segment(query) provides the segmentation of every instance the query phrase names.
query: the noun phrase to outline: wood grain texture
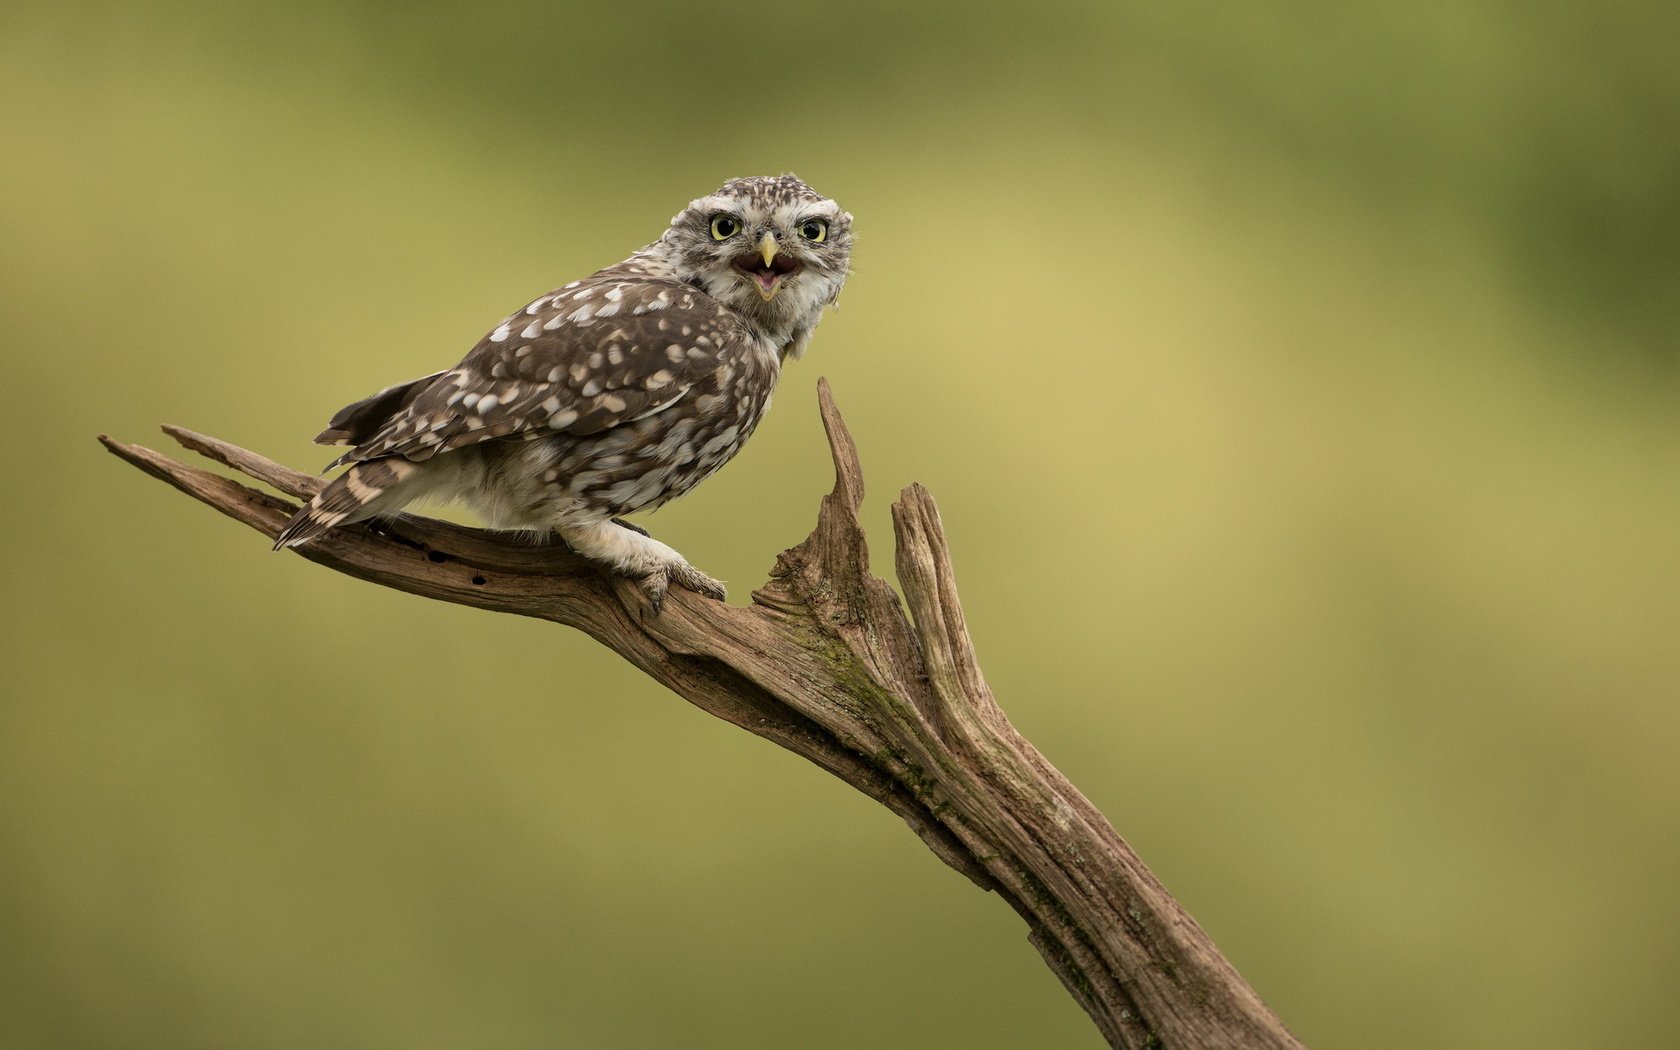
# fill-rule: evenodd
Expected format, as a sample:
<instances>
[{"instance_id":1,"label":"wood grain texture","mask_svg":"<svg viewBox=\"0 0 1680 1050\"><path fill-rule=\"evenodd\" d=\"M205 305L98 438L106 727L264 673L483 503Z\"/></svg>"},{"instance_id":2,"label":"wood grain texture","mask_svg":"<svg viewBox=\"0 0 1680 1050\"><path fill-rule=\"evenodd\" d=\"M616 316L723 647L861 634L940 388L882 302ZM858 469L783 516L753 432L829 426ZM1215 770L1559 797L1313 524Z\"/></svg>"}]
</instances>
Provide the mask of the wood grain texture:
<instances>
[{"instance_id":1,"label":"wood grain texture","mask_svg":"<svg viewBox=\"0 0 1680 1050\"><path fill-rule=\"evenodd\" d=\"M985 682L969 637L938 509L926 489L912 484L892 507L902 604L890 584L869 574L866 540L857 515L865 491L858 453L825 380L818 395L837 476L809 538L779 556L772 578L743 609L674 589L656 618L633 583L608 577L563 547L509 542L489 532L417 517L336 529L296 552L330 569L398 590L489 610L538 617L581 630L696 706L811 761L898 814L940 860L1006 901L1029 924L1029 939L1113 1047L1296 1047L1300 1045L1104 818L1009 722ZM101 443L121 458L272 539L296 509L293 503L152 451L101 436ZM215 438L166 426L179 444L292 497L307 500L322 482Z\"/></svg>"}]
</instances>

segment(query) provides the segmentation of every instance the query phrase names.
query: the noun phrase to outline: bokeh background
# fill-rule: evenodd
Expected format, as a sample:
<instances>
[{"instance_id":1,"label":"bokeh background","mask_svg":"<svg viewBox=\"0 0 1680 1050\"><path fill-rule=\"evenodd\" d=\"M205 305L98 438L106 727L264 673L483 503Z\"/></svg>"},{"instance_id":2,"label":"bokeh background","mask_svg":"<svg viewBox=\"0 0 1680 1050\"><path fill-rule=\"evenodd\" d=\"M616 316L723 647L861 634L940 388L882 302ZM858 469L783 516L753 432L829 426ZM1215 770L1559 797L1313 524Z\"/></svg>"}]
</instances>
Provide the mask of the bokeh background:
<instances>
[{"instance_id":1,"label":"bokeh background","mask_svg":"<svg viewBox=\"0 0 1680 1050\"><path fill-rule=\"evenodd\" d=\"M178 422L310 468L327 458L307 441L332 410L387 383L448 365L510 308L650 241L685 202L735 175L794 170L857 215L856 276L749 449L697 494L644 522L744 596L809 528L830 478L813 385L830 376L874 485L866 517L886 569L891 494L920 480L940 499L983 664L1012 719L1099 805L1293 1029L1312 1046L1654 1046L1673 1038L1680 967L1680 72L1674 4L1569 0L1335 4L895 3L57 3L11 0L0 14L0 349L5 365L0 744L0 1042L15 1047L1099 1047L1006 908L936 862L894 818L815 769L666 695L577 634L386 592L309 566L104 454L96 432L165 447L156 424Z\"/></svg>"}]
</instances>

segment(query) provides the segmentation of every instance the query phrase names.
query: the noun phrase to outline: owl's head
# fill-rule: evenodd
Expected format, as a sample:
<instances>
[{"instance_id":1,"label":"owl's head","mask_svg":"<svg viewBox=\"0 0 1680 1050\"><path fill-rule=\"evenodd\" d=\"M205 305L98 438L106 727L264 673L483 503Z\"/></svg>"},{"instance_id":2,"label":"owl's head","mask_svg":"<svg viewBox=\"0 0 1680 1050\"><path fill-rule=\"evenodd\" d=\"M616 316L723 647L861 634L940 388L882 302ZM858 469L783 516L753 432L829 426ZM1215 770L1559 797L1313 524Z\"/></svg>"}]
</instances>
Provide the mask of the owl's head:
<instances>
[{"instance_id":1,"label":"owl's head","mask_svg":"<svg viewBox=\"0 0 1680 1050\"><path fill-rule=\"evenodd\" d=\"M852 240L852 216L792 175L734 178L714 192L696 200L675 217L658 246L670 254L679 273L713 297L774 332L808 331L838 296L848 272Z\"/></svg>"}]
</instances>

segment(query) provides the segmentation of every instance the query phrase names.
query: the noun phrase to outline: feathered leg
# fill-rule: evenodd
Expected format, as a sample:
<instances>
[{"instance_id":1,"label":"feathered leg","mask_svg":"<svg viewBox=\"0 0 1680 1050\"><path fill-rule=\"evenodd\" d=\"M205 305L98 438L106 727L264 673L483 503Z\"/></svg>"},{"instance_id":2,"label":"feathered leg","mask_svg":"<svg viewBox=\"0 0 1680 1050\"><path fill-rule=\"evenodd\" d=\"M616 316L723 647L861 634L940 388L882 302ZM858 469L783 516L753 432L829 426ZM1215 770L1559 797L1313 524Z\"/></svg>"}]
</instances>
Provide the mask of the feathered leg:
<instances>
[{"instance_id":1,"label":"feathered leg","mask_svg":"<svg viewBox=\"0 0 1680 1050\"><path fill-rule=\"evenodd\" d=\"M670 585L674 584L721 601L727 596L723 584L694 568L674 549L638 530L606 520L589 524L560 526L559 533L573 551L620 575L636 580L649 600L656 616Z\"/></svg>"}]
</instances>

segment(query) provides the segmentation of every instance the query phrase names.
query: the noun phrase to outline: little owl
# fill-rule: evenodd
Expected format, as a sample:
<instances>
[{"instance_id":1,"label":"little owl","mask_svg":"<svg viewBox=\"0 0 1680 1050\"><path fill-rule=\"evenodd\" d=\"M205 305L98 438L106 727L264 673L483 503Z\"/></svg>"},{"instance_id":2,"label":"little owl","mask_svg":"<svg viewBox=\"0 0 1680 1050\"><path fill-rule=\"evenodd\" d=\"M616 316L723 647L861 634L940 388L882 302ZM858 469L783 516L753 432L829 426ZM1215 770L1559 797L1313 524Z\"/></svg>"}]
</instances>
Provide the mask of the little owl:
<instances>
[{"instance_id":1,"label":"little owl","mask_svg":"<svg viewBox=\"0 0 1680 1050\"><path fill-rule=\"evenodd\" d=\"M353 446L332 465L351 464L290 520L275 548L305 544L336 525L397 513L412 502L428 498L463 501L493 527L557 533L575 551L611 572L637 580L656 611L672 583L722 600L724 586L691 566L677 551L615 518L665 504L713 474L741 448L766 412L784 361L802 355L824 310L836 301L848 272L853 217L793 176L738 178L688 205L656 241L620 262L536 299L493 329L453 368L387 388L338 412L316 442Z\"/></svg>"}]
</instances>

